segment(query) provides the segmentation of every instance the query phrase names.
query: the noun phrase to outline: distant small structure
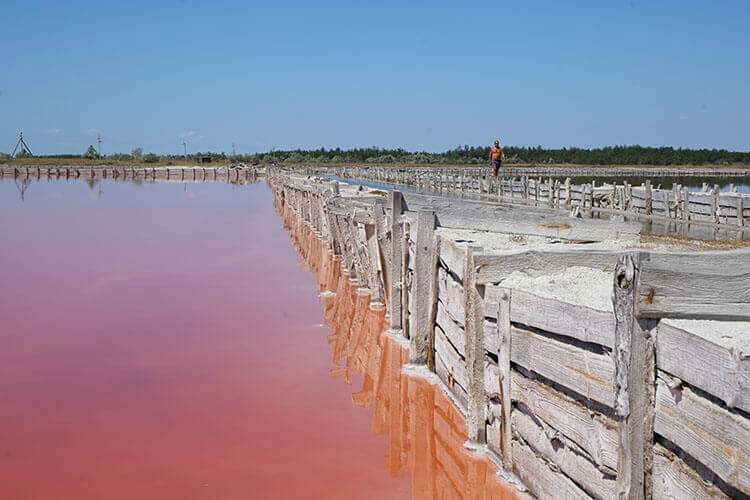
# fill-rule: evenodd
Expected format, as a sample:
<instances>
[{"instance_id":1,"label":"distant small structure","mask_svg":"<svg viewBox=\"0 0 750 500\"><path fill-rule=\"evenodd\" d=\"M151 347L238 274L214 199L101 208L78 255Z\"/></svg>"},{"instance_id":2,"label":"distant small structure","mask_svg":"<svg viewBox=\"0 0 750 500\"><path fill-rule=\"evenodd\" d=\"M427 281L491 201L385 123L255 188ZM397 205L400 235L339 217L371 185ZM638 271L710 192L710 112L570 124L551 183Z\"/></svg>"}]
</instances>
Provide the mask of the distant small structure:
<instances>
[{"instance_id":1,"label":"distant small structure","mask_svg":"<svg viewBox=\"0 0 750 500\"><path fill-rule=\"evenodd\" d=\"M21 146L20 154L23 156L34 156L24 139L22 131L20 131L18 139L12 153L11 152L11 157L14 157L16 155L16 151L20 148L18 147Z\"/></svg>"},{"instance_id":2,"label":"distant small structure","mask_svg":"<svg viewBox=\"0 0 750 500\"><path fill-rule=\"evenodd\" d=\"M207 163L211 163L213 158L209 155L196 155L195 159L197 163L202 164Z\"/></svg>"}]
</instances>

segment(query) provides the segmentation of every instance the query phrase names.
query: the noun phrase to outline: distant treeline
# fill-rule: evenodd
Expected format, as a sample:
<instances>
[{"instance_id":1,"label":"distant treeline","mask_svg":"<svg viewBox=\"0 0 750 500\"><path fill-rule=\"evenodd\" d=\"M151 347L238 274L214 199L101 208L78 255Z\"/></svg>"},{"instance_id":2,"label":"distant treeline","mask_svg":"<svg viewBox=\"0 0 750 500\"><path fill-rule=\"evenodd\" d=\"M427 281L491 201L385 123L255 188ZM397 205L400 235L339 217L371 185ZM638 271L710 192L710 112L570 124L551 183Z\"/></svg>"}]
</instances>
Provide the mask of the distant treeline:
<instances>
[{"instance_id":1,"label":"distant treeline","mask_svg":"<svg viewBox=\"0 0 750 500\"><path fill-rule=\"evenodd\" d=\"M490 148L464 145L441 153L411 152L403 149L361 148L343 150L339 148L330 149L274 151L243 155L232 155L210 152L187 155L159 155L152 153L144 154L141 148L125 153L105 155L101 159L152 163L170 161L191 161L200 158L210 157L212 161L279 163L328 163L387 164L391 163L412 164L483 164L487 162ZM738 152L721 149L677 149L670 147L646 147L636 145L632 146L617 146L591 149L575 148L549 149L540 147L522 147L508 146L504 148L508 164L570 164L593 165L750 165L750 152ZM82 158L92 159L99 158L92 146L83 155L51 155L46 157L67 159Z\"/></svg>"}]
</instances>

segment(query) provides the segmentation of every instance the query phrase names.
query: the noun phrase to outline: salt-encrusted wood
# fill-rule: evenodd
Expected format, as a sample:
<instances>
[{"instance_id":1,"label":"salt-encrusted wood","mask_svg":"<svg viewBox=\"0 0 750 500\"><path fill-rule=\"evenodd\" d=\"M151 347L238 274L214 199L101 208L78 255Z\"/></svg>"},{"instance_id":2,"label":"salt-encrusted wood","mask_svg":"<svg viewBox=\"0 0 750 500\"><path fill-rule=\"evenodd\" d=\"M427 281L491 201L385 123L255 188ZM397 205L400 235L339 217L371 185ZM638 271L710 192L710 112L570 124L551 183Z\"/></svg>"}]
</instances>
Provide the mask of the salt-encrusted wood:
<instances>
[{"instance_id":1,"label":"salt-encrusted wood","mask_svg":"<svg viewBox=\"0 0 750 500\"><path fill-rule=\"evenodd\" d=\"M696 472L680 458L659 444L656 444L654 450L653 479L653 500L674 500L689 499L693 500L728 499L727 495L714 485L707 482Z\"/></svg>"},{"instance_id":2,"label":"salt-encrusted wood","mask_svg":"<svg viewBox=\"0 0 750 500\"><path fill-rule=\"evenodd\" d=\"M462 356L465 356L465 350L466 338L464 329L456 323L446 310L442 302L438 302L437 307L436 323L443 331L450 342Z\"/></svg>"},{"instance_id":3,"label":"salt-encrusted wood","mask_svg":"<svg viewBox=\"0 0 750 500\"><path fill-rule=\"evenodd\" d=\"M750 247L735 250L692 253L652 253L644 255L641 266L641 282L639 292L639 317L658 318L662 317L696 319L750 320Z\"/></svg>"},{"instance_id":4,"label":"salt-encrusted wood","mask_svg":"<svg viewBox=\"0 0 750 500\"><path fill-rule=\"evenodd\" d=\"M557 466L552 466L544 459L536 453L527 445L514 439L512 449L514 460L514 466L513 470L529 489L534 494L539 498L551 498L550 495L562 499L582 499L590 500L591 497L587 494L570 479L560 472Z\"/></svg>"},{"instance_id":5,"label":"salt-encrusted wood","mask_svg":"<svg viewBox=\"0 0 750 500\"><path fill-rule=\"evenodd\" d=\"M511 379L512 375L510 366L512 347L511 320L512 300L516 300L510 289L500 289L496 316L497 324L497 333L499 344L497 352L500 397L502 412L500 435L500 445L504 465L511 470L513 463L511 441L511 396L512 384Z\"/></svg>"},{"instance_id":6,"label":"salt-encrusted wood","mask_svg":"<svg viewBox=\"0 0 750 500\"><path fill-rule=\"evenodd\" d=\"M595 498L602 499L614 498L615 486L615 480L613 475L603 473L593 462L569 448L554 434L548 436L547 429L529 415L516 408L512 413L511 421L513 428L530 446L557 466L564 474L572 479Z\"/></svg>"},{"instance_id":7,"label":"salt-encrusted wood","mask_svg":"<svg viewBox=\"0 0 750 500\"><path fill-rule=\"evenodd\" d=\"M655 432L678 446L701 463L705 465L725 482L745 494L750 496L750 419L732 412L700 395L687 385L682 385L671 388L661 376L657 379Z\"/></svg>"},{"instance_id":8,"label":"salt-encrusted wood","mask_svg":"<svg viewBox=\"0 0 750 500\"><path fill-rule=\"evenodd\" d=\"M484 311L483 300L477 287L473 256L475 248L469 247L466 254L466 278L464 284L465 297L464 304L465 311L466 353L466 361L468 381L468 394L469 398L467 419L469 440L480 443L485 442L485 411L486 405L485 398L483 373L484 365L484 346L483 335Z\"/></svg>"},{"instance_id":9,"label":"salt-encrusted wood","mask_svg":"<svg viewBox=\"0 0 750 500\"><path fill-rule=\"evenodd\" d=\"M440 249L440 259L443 265L460 280L463 281L465 274L465 249L463 248L457 243L447 238L443 238Z\"/></svg>"},{"instance_id":10,"label":"salt-encrusted wood","mask_svg":"<svg viewBox=\"0 0 750 500\"><path fill-rule=\"evenodd\" d=\"M433 212L426 211L418 213L415 255L415 292L414 301L415 329L410 336L410 364L426 364L430 356L429 349L433 343L431 339L434 326L432 320L432 308L434 303L437 266L436 257L435 216Z\"/></svg>"},{"instance_id":11,"label":"salt-encrusted wood","mask_svg":"<svg viewBox=\"0 0 750 500\"><path fill-rule=\"evenodd\" d=\"M461 385L465 391L468 387L469 383L466 366L466 362L464 358L448 340L444 332L437 327L434 331L435 339L435 350L437 354L442 360L449 372L450 378L445 381L450 388L454 381Z\"/></svg>"},{"instance_id":12,"label":"salt-encrusted wood","mask_svg":"<svg viewBox=\"0 0 750 500\"><path fill-rule=\"evenodd\" d=\"M511 327L511 361L554 381L576 392L582 396L591 399L609 407L613 406L614 392L613 384L614 372L614 364L611 356L586 350L562 341L524 329Z\"/></svg>"},{"instance_id":13,"label":"salt-encrusted wood","mask_svg":"<svg viewBox=\"0 0 750 500\"><path fill-rule=\"evenodd\" d=\"M459 326L463 327L465 319L465 309L464 307L465 293L464 287L453 279L454 278L441 268L438 271L439 299L446 311L450 316Z\"/></svg>"},{"instance_id":14,"label":"salt-encrusted wood","mask_svg":"<svg viewBox=\"0 0 750 500\"><path fill-rule=\"evenodd\" d=\"M611 312L598 310L580 305L572 304L549 298L541 297L532 293L520 290L513 290L513 299L511 303L511 321L523 324L560 335L568 336L586 342L594 343L612 348L614 344L614 317ZM485 315L491 318L493 305L497 303L501 294L501 286L488 284L485 288Z\"/></svg>"},{"instance_id":15,"label":"salt-encrusted wood","mask_svg":"<svg viewBox=\"0 0 750 500\"><path fill-rule=\"evenodd\" d=\"M391 265L390 288L390 326L392 330L402 330L402 288L403 284L402 267L403 258L402 249L403 242L401 221L403 209L402 197L400 192L395 190L390 193L389 203L391 211L391 223L390 228L391 238L390 259Z\"/></svg>"},{"instance_id":16,"label":"salt-encrusted wood","mask_svg":"<svg viewBox=\"0 0 750 500\"><path fill-rule=\"evenodd\" d=\"M742 353L735 349L731 349L661 321L658 327L658 334L656 338L656 356L658 368L720 399L730 408L735 407L750 412L750 353Z\"/></svg>"},{"instance_id":17,"label":"salt-encrusted wood","mask_svg":"<svg viewBox=\"0 0 750 500\"><path fill-rule=\"evenodd\" d=\"M501 254L481 253L474 256L477 268L477 283L482 284L497 283L516 271L521 271L532 276L555 274L574 266L588 267L603 270L613 270L617 256L617 252L601 250L550 251L532 250Z\"/></svg>"},{"instance_id":18,"label":"salt-encrusted wood","mask_svg":"<svg viewBox=\"0 0 750 500\"><path fill-rule=\"evenodd\" d=\"M536 417L581 449L583 453L588 454L592 461L610 473L615 473L617 461L617 446L618 438L616 422L602 413L590 409L579 402L546 384L526 377L513 369L511 376L511 400L522 404L531 410Z\"/></svg>"},{"instance_id":19,"label":"salt-encrusted wood","mask_svg":"<svg viewBox=\"0 0 750 500\"><path fill-rule=\"evenodd\" d=\"M614 405L617 418L619 439L617 471L617 494L619 498L638 499L651 498L651 471L653 452L654 386L655 373L653 339L646 324L638 319L638 304L641 255L637 253L619 255L614 277L613 290L613 303L615 314L615 348L614 352L615 368L615 394Z\"/></svg>"}]
</instances>

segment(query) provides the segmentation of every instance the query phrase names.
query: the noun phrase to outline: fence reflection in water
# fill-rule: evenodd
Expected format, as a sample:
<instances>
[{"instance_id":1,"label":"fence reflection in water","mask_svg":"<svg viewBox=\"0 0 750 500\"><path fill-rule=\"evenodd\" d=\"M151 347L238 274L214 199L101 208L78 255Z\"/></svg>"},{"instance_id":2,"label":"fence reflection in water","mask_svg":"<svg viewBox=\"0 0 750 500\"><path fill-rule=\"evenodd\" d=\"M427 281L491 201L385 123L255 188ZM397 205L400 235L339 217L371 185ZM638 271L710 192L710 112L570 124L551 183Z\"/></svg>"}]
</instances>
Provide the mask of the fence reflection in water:
<instances>
[{"instance_id":1,"label":"fence reflection in water","mask_svg":"<svg viewBox=\"0 0 750 500\"><path fill-rule=\"evenodd\" d=\"M343 271L340 258L334 257L324 242L283 201L276 199L276 208L284 222L284 226L300 256L300 264L317 278L326 323L332 331L327 339L335 366L330 371L332 378L342 378L345 384L352 384L355 373L362 379L362 388L351 396L353 405L372 410L372 433L389 435L389 449L384 463L386 471L394 477L408 471L412 473L412 498L516 498L515 490L496 476L496 466L484 456L475 454L464 446L467 437L465 417L440 387L423 378L405 373L401 369L408 361L408 350L387 333L388 324L384 305L370 305L370 294L358 288L358 284Z\"/></svg>"}]
</instances>

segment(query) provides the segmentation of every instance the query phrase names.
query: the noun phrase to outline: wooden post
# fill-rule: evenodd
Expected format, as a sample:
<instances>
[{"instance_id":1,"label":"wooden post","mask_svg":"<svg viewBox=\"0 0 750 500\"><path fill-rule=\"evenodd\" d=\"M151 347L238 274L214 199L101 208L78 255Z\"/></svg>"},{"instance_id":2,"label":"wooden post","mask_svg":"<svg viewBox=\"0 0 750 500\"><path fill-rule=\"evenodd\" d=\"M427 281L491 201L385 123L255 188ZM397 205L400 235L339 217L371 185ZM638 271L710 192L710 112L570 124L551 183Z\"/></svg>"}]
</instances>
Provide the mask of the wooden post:
<instances>
[{"instance_id":1,"label":"wooden post","mask_svg":"<svg viewBox=\"0 0 750 500\"><path fill-rule=\"evenodd\" d=\"M739 194L736 200L737 218L737 226L744 226L744 196L741 194Z\"/></svg>"},{"instance_id":2,"label":"wooden post","mask_svg":"<svg viewBox=\"0 0 750 500\"><path fill-rule=\"evenodd\" d=\"M613 300L615 320L615 347L614 351L615 371L615 412L618 422L618 449L616 495L617 499L638 499L651 498L651 471L653 460L653 448L655 400L655 375L654 340L651 334L652 321L643 321L638 319L640 267L641 261L648 258L647 254L627 253L619 256L615 267Z\"/></svg>"},{"instance_id":3,"label":"wooden post","mask_svg":"<svg viewBox=\"0 0 750 500\"><path fill-rule=\"evenodd\" d=\"M435 213L431 211L418 211L414 271L415 288L413 296L414 306L412 310L415 315L415 331L410 333L410 364L427 364L431 357L429 351L433 344L432 340L433 325L430 321L432 314L432 297L435 293L437 266L435 248Z\"/></svg>"},{"instance_id":4,"label":"wooden post","mask_svg":"<svg viewBox=\"0 0 750 500\"><path fill-rule=\"evenodd\" d=\"M474 263L474 252L480 250L469 246L466 255L464 293L466 344L465 343L466 369L468 383L467 420L469 441L476 443L486 443L485 411L486 407L484 381L484 314L483 299L476 281L476 269Z\"/></svg>"},{"instance_id":5,"label":"wooden post","mask_svg":"<svg viewBox=\"0 0 750 500\"><path fill-rule=\"evenodd\" d=\"M498 365L500 376L500 383L502 411L502 418L500 424L500 445L504 467L508 470L512 470L513 465L511 453L511 401L510 397L511 389L511 377L510 358L511 340L510 319L511 289L501 289L498 306L497 321L499 337L498 358Z\"/></svg>"},{"instance_id":6,"label":"wooden post","mask_svg":"<svg viewBox=\"0 0 750 500\"><path fill-rule=\"evenodd\" d=\"M570 210L571 204L571 193L570 182L570 178L566 178L565 183L566 198L565 207Z\"/></svg>"},{"instance_id":7,"label":"wooden post","mask_svg":"<svg viewBox=\"0 0 750 500\"><path fill-rule=\"evenodd\" d=\"M719 193L719 185L715 183L713 190L712 207L712 211L713 219L714 223L719 224L720 222L720 216Z\"/></svg>"},{"instance_id":8,"label":"wooden post","mask_svg":"<svg viewBox=\"0 0 750 500\"><path fill-rule=\"evenodd\" d=\"M649 216L652 212L652 193L651 184L650 180L645 180L645 213Z\"/></svg>"},{"instance_id":9,"label":"wooden post","mask_svg":"<svg viewBox=\"0 0 750 500\"><path fill-rule=\"evenodd\" d=\"M390 324L391 330L396 331L402 330L402 309L401 294L403 277L402 274L402 263L403 259L402 248L402 241L403 237L402 232L401 217L403 212L403 201L401 192L395 190L390 193L389 198L391 209L391 259L390 294Z\"/></svg>"},{"instance_id":10,"label":"wooden post","mask_svg":"<svg viewBox=\"0 0 750 500\"><path fill-rule=\"evenodd\" d=\"M682 191L682 196L681 205L682 213L681 215L683 222L687 222L689 219L689 214L690 210L689 205L689 192L687 187L684 187Z\"/></svg>"}]
</instances>

